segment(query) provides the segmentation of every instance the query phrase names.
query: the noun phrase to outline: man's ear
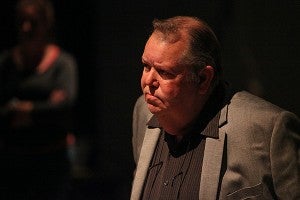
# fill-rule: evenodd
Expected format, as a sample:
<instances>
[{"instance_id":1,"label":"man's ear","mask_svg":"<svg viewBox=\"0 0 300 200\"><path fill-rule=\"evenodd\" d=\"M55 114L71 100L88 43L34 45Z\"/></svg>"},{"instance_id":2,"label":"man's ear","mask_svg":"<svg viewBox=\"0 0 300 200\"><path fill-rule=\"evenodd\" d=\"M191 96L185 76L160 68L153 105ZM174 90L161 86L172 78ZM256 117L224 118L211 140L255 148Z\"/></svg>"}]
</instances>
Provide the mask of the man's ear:
<instances>
[{"instance_id":1,"label":"man's ear","mask_svg":"<svg viewBox=\"0 0 300 200\"><path fill-rule=\"evenodd\" d=\"M212 81L214 77L215 73L214 68L211 66L207 66L198 72L199 82L199 93L203 95L203 94L207 94L208 90L209 91L212 84Z\"/></svg>"}]
</instances>

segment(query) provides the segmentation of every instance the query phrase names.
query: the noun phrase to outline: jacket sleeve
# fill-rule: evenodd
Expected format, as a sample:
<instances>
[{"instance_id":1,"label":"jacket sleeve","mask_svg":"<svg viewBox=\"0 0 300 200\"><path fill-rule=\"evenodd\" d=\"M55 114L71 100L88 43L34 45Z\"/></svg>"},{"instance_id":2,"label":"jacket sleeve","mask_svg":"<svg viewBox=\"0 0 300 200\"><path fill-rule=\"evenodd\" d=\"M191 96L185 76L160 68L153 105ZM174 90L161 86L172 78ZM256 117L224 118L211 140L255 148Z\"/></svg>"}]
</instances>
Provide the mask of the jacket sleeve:
<instances>
[{"instance_id":1,"label":"jacket sleeve","mask_svg":"<svg viewBox=\"0 0 300 200\"><path fill-rule=\"evenodd\" d=\"M275 191L279 199L300 199L300 139L300 123L299 118L292 113L285 111L278 115L275 123L272 135L270 147L271 167L274 184Z\"/></svg>"}]
</instances>

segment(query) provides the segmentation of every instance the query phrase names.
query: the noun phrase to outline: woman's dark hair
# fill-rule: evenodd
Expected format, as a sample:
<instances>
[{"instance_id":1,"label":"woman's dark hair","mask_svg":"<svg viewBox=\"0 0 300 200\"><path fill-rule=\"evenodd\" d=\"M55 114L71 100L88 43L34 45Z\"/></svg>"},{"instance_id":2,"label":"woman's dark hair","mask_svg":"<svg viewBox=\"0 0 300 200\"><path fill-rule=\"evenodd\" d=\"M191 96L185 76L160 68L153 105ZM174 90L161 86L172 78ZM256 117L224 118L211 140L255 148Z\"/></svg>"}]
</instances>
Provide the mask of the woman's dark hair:
<instances>
[{"instance_id":1,"label":"woman's dark hair","mask_svg":"<svg viewBox=\"0 0 300 200\"><path fill-rule=\"evenodd\" d=\"M20 24L21 16L21 15L24 9L28 7L33 7L37 14L39 18L39 21L42 22L42 25L44 28L49 37L49 39L54 37L55 14L54 9L52 3L48 0L19 0L16 5L16 17L17 23L19 22Z\"/></svg>"}]
</instances>

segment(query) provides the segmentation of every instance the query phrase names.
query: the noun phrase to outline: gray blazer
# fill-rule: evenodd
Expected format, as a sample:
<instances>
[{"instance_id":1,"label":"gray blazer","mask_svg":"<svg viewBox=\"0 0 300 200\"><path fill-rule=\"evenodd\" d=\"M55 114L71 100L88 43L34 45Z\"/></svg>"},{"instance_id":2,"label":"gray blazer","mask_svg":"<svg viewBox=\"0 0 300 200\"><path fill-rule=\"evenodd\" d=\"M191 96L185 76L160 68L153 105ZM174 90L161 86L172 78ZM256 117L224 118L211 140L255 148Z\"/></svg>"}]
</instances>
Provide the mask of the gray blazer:
<instances>
[{"instance_id":1,"label":"gray blazer","mask_svg":"<svg viewBox=\"0 0 300 200\"><path fill-rule=\"evenodd\" d=\"M235 94L228 105L222 109L219 124L219 138L207 137L206 142L201 177L201 182L199 190L199 199L204 200L227 199L273 199L271 194L276 194L279 199L300 199L300 122L297 116L245 91L242 91ZM134 159L137 164L131 192L131 200L139 200L141 196L147 175L148 170L160 133L160 128L149 128L146 124L153 115L149 112L142 96L136 102L133 115L133 135L132 139Z\"/></svg>"}]
</instances>

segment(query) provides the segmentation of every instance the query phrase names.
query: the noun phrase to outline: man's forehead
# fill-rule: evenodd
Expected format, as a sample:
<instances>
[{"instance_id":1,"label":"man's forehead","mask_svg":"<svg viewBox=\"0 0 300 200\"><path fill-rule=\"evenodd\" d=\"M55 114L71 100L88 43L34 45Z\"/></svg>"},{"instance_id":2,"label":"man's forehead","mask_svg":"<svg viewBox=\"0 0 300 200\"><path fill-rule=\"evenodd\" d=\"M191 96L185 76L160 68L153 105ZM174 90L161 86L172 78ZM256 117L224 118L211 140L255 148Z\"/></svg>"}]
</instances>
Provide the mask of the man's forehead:
<instances>
[{"instance_id":1,"label":"man's forehead","mask_svg":"<svg viewBox=\"0 0 300 200\"><path fill-rule=\"evenodd\" d=\"M179 31L177 32L168 32L154 31L151 36L152 37L153 37L161 41L169 43L174 43L178 42L178 41L183 39L182 36L182 35Z\"/></svg>"},{"instance_id":2,"label":"man's forehead","mask_svg":"<svg viewBox=\"0 0 300 200\"><path fill-rule=\"evenodd\" d=\"M147 43L144 50L143 58L149 60L154 59L158 62L167 61L174 63L182 63L182 58L184 58L188 50L188 46L185 41L181 40L178 40L178 41L174 43L170 43L166 41L162 41L159 39L155 37L151 37L147 42Z\"/></svg>"}]
</instances>

